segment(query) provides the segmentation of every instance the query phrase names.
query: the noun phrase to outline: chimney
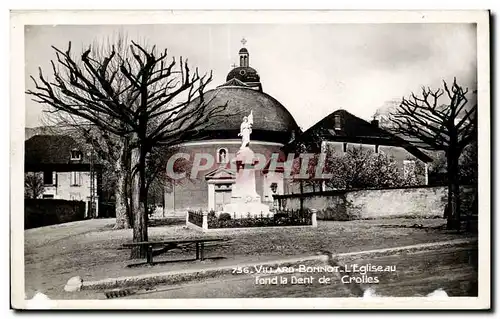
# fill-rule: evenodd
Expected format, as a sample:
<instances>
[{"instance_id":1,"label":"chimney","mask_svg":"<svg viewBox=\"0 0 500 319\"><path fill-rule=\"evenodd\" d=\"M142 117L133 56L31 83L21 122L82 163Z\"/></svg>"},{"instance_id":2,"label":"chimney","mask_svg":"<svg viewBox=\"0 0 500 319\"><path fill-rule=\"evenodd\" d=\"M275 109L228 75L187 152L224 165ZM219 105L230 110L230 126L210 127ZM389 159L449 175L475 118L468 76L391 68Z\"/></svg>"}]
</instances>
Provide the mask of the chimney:
<instances>
[{"instance_id":1,"label":"chimney","mask_svg":"<svg viewBox=\"0 0 500 319\"><path fill-rule=\"evenodd\" d=\"M376 127L379 127L379 120L374 119L374 120L371 121L371 124Z\"/></svg>"}]
</instances>

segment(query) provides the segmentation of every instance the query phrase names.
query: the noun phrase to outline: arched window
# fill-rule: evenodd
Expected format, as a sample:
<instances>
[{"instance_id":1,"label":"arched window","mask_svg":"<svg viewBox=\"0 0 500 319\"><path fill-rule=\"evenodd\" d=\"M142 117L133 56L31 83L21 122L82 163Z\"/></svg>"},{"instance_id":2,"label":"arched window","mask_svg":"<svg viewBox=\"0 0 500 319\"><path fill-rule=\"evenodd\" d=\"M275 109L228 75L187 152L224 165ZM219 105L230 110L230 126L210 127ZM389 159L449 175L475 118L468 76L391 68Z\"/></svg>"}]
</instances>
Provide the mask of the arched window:
<instances>
[{"instance_id":1,"label":"arched window","mask_svg":"<svg viewBox=\"0 0 500 319\"><path fill-rule=\"evenodd\" d=\"M217 163L227 163L228 161L228 152L227 148L219 148L217 151Z\"/></svg>"}]
</instances>

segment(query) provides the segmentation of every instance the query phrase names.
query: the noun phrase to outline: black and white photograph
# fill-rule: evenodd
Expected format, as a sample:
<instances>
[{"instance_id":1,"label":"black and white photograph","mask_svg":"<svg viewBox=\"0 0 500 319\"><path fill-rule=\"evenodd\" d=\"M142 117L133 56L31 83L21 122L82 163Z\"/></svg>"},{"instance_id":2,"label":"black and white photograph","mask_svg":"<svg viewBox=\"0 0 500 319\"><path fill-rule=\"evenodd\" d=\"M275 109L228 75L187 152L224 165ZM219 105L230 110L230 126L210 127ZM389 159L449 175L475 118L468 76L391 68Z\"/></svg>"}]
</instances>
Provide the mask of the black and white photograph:
<instances>
[{"instance_id":1,"label":"black and white photograph","mask_svg":"<svg viewBox=\"0 0 500 319\"><path fill-rule=\"evenodd\" d=\"M11 185L11 306L21 309L490 309L490 260L490 128L489 11L320 11L231 11L80 12L20 12L11 15L12 60Z\"/></svg>"}]
</instances>

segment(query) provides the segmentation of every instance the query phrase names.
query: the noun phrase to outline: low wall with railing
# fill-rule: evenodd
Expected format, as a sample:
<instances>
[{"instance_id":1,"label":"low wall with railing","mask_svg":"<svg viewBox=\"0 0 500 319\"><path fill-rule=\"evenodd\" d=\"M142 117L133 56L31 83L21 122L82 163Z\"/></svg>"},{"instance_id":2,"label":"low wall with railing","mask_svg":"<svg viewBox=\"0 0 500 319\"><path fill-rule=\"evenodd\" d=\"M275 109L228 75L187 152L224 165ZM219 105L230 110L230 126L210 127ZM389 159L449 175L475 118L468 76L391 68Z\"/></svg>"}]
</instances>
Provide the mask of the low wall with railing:
<instances>
[{"instance_id":1,"label":"low wall with railing","mask_svg":"<svg viewBox=\"0 0 500 319\"><path fill-rule=\"evenodd\" d=\"M205 232L210 231L219 231L241 229L270 228L297 227L317 227L317 216L315 211L308 211L291 210L287 211L281 211L275 212L271 215L263 215L231 217L230 213L222 213L216 214L212 212L190 211L186 212L186 226L194 229L201 230Z\"/></svg>"}]
</instances>

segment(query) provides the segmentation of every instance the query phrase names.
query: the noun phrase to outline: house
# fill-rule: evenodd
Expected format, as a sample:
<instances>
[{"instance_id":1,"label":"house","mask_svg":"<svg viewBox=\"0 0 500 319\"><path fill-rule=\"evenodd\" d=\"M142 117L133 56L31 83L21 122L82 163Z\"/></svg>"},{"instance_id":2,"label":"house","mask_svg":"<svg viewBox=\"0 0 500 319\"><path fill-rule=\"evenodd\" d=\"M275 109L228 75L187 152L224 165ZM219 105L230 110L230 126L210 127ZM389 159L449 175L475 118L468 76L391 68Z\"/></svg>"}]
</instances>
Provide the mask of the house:
<instances>
[{"instance_id":1,"label":"house","mask_svg":"<svg viewBox=\"0 0 500 319\"><path fill-rule=\"evenodd\" d=\"M359 148L371 150L375 153L384 153L393 158L403 174L412 175L428 184L428 163L432 162L432 158L427 155L414 145L407 141L379 127L377 119L369 122L362 119L342 109L335 111L318 122L284 147L283 149L285 153L299 153L303 152L316 153L327 153L344 154L355 148ZM416 176L417 172L416 169L417 163L424 165L423 176ZM287 193L297 193L296 186L290 185Z\"/></svg>"},{"instance_id":2,"label":"house","mask_svg":"<svg viewBox=\"0 0 500 319\"><path fill-rule=\"evenodd\" d=\"M97 217L99 214L99 204L101 196L102 172L102 165L95 162L95 156L75 141L72 137L64 135L35 135L25 141L25 173L27 177L29 175L37 177L42 185L40 193L33 192L37 198L44 199L60 199L74 201L84 201L86 204L87 217Z\"/></svg>"}]
</instances>

